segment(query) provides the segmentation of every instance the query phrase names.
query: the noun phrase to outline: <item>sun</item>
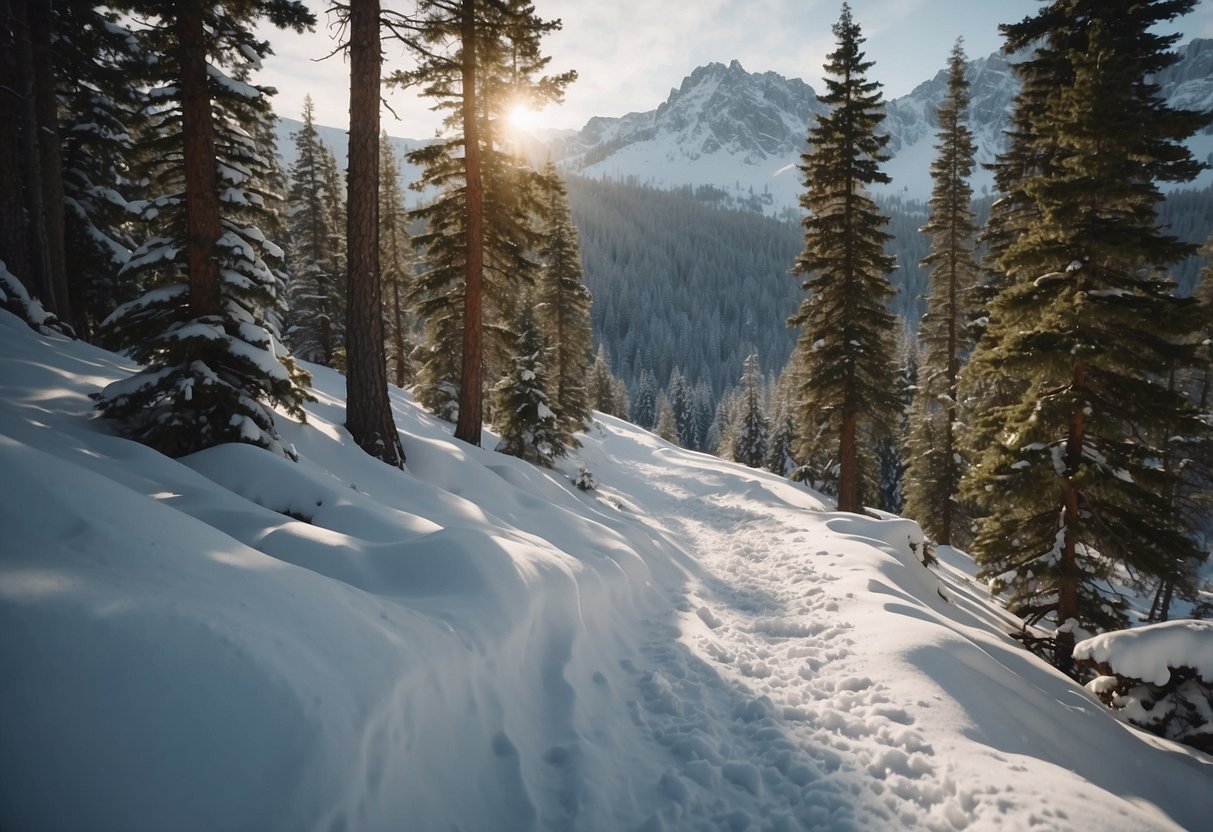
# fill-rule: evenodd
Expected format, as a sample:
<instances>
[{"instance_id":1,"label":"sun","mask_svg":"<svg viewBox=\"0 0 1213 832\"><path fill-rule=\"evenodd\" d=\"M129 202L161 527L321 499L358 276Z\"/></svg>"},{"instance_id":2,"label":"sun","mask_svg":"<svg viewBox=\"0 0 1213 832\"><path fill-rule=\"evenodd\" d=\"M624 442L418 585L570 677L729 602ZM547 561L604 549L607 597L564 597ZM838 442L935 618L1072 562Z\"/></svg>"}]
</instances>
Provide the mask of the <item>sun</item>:
<instances>
[{"instance_id":1,"label":"sun","mask_svg":"<svg viewBox=\"0 0 1213 832\"><path fill-rule=\"evenodd\" d=\"M513 129L524 132L533 130L538 126L539 120L539 113L535 110L523 104L516 104L510 110L508 114L508 119L509 123Z\"/></svg>"}]
</instances>

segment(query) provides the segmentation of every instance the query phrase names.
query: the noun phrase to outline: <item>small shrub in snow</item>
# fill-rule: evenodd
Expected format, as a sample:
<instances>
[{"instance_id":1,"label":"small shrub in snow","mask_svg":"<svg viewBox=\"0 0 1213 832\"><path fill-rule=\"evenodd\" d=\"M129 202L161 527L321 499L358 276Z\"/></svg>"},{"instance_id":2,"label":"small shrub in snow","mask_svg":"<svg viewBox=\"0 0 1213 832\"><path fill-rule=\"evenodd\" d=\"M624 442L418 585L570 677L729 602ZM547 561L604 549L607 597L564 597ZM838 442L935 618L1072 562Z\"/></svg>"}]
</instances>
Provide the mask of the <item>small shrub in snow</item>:
<instances>
[{"instance_id":1,"label":"small shrub in snow","mask_svg":"<svg viewBox=\"0 0 1213 832\"><path fill-rule=\"evenodd\" d=\"M1156 735L1190 745L1206 752L1213 752L1213 622L1193 621L1174 621L1127 630L1105 633L1077 643L1073 655L1075 660L1102 673L1086 687L1127 721Z\"/></svg>"},{"instance_id":2,"label":"small shrub in snow","mask_svg":"<svg viewBox=\"0 0 1213 832\"><path fill-rule=\"evenodd\" d=\"M595 490L596 484L592 472L583 465L574 479L574 483L576 487L584 491L588 491Z\"/></svg>"}]
</instances>

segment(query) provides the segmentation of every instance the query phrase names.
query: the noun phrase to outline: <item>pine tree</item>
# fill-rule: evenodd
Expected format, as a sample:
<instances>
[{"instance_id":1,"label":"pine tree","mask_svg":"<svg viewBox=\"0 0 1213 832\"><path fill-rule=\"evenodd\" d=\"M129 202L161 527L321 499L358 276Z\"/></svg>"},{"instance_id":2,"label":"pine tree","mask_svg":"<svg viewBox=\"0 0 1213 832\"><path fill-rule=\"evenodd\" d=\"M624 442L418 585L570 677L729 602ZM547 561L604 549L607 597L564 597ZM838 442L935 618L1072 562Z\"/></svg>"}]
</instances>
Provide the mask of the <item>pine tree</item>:
<instances>
[{"instance_id":1,"label":"pine tree","mask_svg":"<svg viewBox=\"0 0 1213 832\"><path fill-rule=\"evenodd\" d=\"M560 422L565 443L578 446L574 434L584 429L590 419L590 407L586 381L592 337L590 318L590 294L584 283L576 228L571 222L566 190L550 160L543 173L545 211L541 228L539 257L542 267L537 295L540 328L547 348L547 363L550 368L551 402Z\"/></svg>"},{"instance_id":2,"label":"pine tree","mask_svg":"<svg viewBox=\"0 0 1213 832\"><path fill-rule=\"evenodd\" d=\"M297 158L290 172L290 185L287 195L288 230L293 244L290 254L293 274L289 295L288 337L294 352L303 359L332 367L338 352L343 348L346 310L344 263L334 248L336 240L344 233L343 227L336 224L332 204L343 201L344 195L332 180L330 172L337 169L332 153L319 137L314 125L314 105L309 95L305 100L300 130L293 134Z\"/></svg>"},{"instance_id":3,"label":"pine tree","mask_svg":"<svg viewBox=\"0 0 1213 832\"><path fill-rule=\"evenodd\" d=\"M385 131L380 138L380 259L383 284L383 313L388 349L388 372L396 386L403 387L411 383L415 375L411 357L414 347L412 336L413 322L407 308L407 298L411 289L413 265L408 227L408 216L399 179L399 168Z\"/></svg>"},{"instance_id":4,"label":"pine tree","mask_svg":"<svg viewBox=\"0 0 1213 832\"><path fill-rule=\"evenodd\" d=\"M688 448L693 447L695 440L694 410L691 390L680 368L676 367L672 369L665 393L673 412L677 427L677 442L683 447Z\"/></svg>"},{"instance_id":5,"label":"pine tree","mask_svg":"<svg viewBox=\"0 0 1213 832\"><path fill-rule=\"evenodd\" d=\"M893 321L886 305L893 293L886 276L895 263L882 249L889 236L880 229L886 223L866 189L871 185L890 181L879 169L889 137L875 133L884 116L879 83L867 81L865 74L872 65L859 49L863 39L846 2L834 30L838 46L825 63L827 93L819 99L830 108L809 131L809 151L801 157L806 191L800 199L804 211L805 246L792 271L807 277L801 286L808 295L788 325L802 327L796 349L804 366L802 396L801 445L811 457L826 429L837 437L838 507L840 511L862 512L864 472L861 445L889 432L900 410L891 358Z\"/></svg>"},{"instance_id":6,"label":"pine tree","mask_svg":"<svg viewBox=\"0 0 1213 832\"><path fill-rule=\"evenodd\" d=\"M529 304L523 304L523 312L516 326L518 351L514 358L510 372L503 377L496 388L495 426L501 437L497 450L549 468L554 460L567 452L558 418L549 405L548 391L552 383L543 360L544 346L539 330L529 311Z\"/></svg>"},{"instance_id":7,"label":"pine tree","mask_svg":"<svg viewBox=\"0 0 1213 832\"><path fill-rule=\"evenodd\" d=\"M140 276L150 293L115 310L102 328L109 339L149 366L132 378L112 383L98 395L98 410L117 421L121 432L174 456L223 442L240 441L290 454L278 438L268 401L301 418L307 378L278 343L277 322L280 282L272 266L283 252L266 238L259 225L269 225L268 163L255 138L259 120L269 109L265 90L241 80L269 49L252 35L251 24L260 18L299 30L315 21L300 3L166 4L124 3L121 9L146 19L147 27L141 30L142 49L156 55L154 85L148 93L140 149L145 162L141 175L154 191L140 206L142 217L155 231L133 254L122 273Z\"/></svg>"},{"instance_id":8,"label":"pine tree","mask_svg":"<svg viewBox=\"0 0 1213 832\"><path fill-rule=\"evenodd\" d=\"M657 410L657 385L653 374L646 368L641 370L631 413L632 422L645 429L652 430L656 424Z\"/></svg>"},{"instance_id":9,"label":"pine tree","mask_svg":"<svg viewBox=\"0 0 1213 832\"><path fill-rule=\"evenodd\" d=\"M677 444L679 440L677 422L673 408L666 394L663 390L658 394L657 405L658 416L655 425L654 432L662 439L671 443Z\"/></svg>"},{"instance_id":10,"label":"pine tree","mask_svg":"<svg viewBox=\"0 0 1213 832\"><path fill-rule=\"evenodd\" d=\"M118 277L135 245L130 228L129 202L134 190L130 169L134 151L131 133L138 104L136 88L132 80L143 75L142 56L130 31L118 21L117 15L80 0L57 0L52 7L54 27L53 56L58 90L64 201L65 264L73 327L82 337L94 337L99 325L116 307L140 295L138 283Z\"/></svg>"},{"instance_id":11,"label":"pine tree","mask_svg":"<svg viewBox=\"0 0 1213 832\"><path fill-rule=\"evenodd\" d=\"M994 439L964 482L964 491L983 508L974 547L985 577L1009 592L1011 607L1031 625L1051 616L1057 629L1042 645L1060 668L1070 669L1075 632L1124 626L1123 602L1110 582L1119 571L1138 579L1165 574L1176 560L1197 555L1169 497L1177 486L1177 472L1166 464L1170 436L1187 440L1207 434L1207 426L1168 381L1171 371L1193 364L1194 303L1177 298L1173 283L1158 270L1190 252L1190 247L1160 233L1155 218L1159 181L1186 181L1200 169L1180 143L1210 118L1166 106L1149 77L1177 59L1166 51L1178 36L1152 35L1150 28L1192 8L1193 0L1145 2L1057 2L1020 24L1002 27L1009 45L1045 28L1049 47L1065 42L1068 81L1051 89L1031 123L1035 142L1052 153L1050 170L1025 173L1018 186L1032 204L1023 232L1007 245L1000 264L1011 275L1038 275L1008 282L994 300L983 348L970 363L979 378L1004 373L1022 380L1024 399L983 413L978 427Z\"/></svg>"},{"instance_id":12,"label":"pine tree","mask_svg":"<svg viewBox=\"0 0 1213 832\"><path fill-rule=\"evenodd\" d=\"M961 365L974 348L966 323L977 314L973 296L979 273L972 250L976 228L971 206L972 190L969 181L974 165L975 145L968 125L969 85L964 75L966 56L958 40L950 56L948 94L937 112L939 126L937 156L931 167L933 183L930 220L922 230L931 237L931 252L922 264L930 269L931 289L927 312L920 325L919 338L924 349L915 384L905 480L906 514L919 522L925 532L939 544L950 546L963 518L957 516L959 486L963 472L958 425L958 382Z\"/></svg>"},{"instance_id":13,"label":"pine tree","mask_svg":"<svg viewBox=\"0 0 1213 832\"><path fill-rule=\"evenodd\" d=\"M752 354L746 358L742 379L741 406L732 444L732 456L734 460L753 468L761 467L766 457L769 431L767 418L763 408L762 379L757 354Z\"/></svg>"},{"instance_id":14,"label":"pine tree","mask_svg":"<svg viewBox=\"0 0 1213 832\"><path fill-rule=\"evenodd\" d=\"M536 245L534 225L538 174L526 170L499 145L498 121L519 99L536 103L557 100L576 75L540 76L548 61L539 54L539 40L561 24L539 19L530 3L519 0L423 0L418 5L421 38L413 44L421 58L417 70L392 76L396 83L424 85L423 93L451 112L446 121L449 137L412 153L409 160L424 167L420 186L442 190L440 198L413 213L428 226L414 243L425 251L425 265L414 292L419 316L426 320L419 396L444 412L456 411L455 403L443 401L443 392L453 383L458 392L456 438L479 445L485 372L503 365L511 351L511 327L520 286L533 284L539 267L530 256ZM450 373L447 342L458 338L458 370Z\"/></svg>"}]
</instances>

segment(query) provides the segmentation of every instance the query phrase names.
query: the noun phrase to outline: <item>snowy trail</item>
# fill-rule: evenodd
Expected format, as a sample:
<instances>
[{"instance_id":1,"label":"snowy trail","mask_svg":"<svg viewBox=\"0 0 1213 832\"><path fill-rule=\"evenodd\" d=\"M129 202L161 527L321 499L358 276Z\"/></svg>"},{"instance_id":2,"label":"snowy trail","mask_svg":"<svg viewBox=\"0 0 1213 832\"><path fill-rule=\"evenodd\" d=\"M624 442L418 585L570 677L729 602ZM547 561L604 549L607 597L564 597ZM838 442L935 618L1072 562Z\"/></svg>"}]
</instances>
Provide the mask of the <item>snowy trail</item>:
<instances>
[{"instance_id":1,"label":"snowy trail","mask_svg":"<svg viewBox=\"0 0 1213 832\"><path fill-rule=\"evenodd\" d=\"M936 821L938 828L964 828L965 816L943 788L930 782L937 769L930 744L913 726L914 720L888 689L864 674L862 657L855 655L851 624L839 613L844 594L836 590L841 555L810 548L804 529L804 506L761 504L731 496L687 493L685 476L675 467L638 464L634 470L652 491L642 503L675 525L667 530L695 556L705 572L671 598L682 614L679 628L657 628L647 652L654 667L638 672L641 697L634 717L677 761L661 783L678 808L651 819L652 829L694 821L709 828L746 829L761 816L763 828L866 829Z\"/></svg>"},{"instance_id":2,"label":"snowy trail","mask_svg":"<svg viewBox=\"0 0 1213 832\"><path fill-rule=\"evenodd\" d=\"M990 689L988 664L1019 666L1029 663L1008 640L989 634L990 611L964 604L973 584L959 572L946 582L920 566L908 545L907 522L835 514L804 489L757 471L729 470L696 454L668 448L645 460L611 459L633 477L614 484L614 498L644 508L700 569L665 588L675 613L673 621L645 620L644 663L633 667L636 698L630 703L634 725L666 750L670 763L659 784L670 802L648 818L645 829L1082 829L1176 829L1175 820L1132 798L1138 760L1123 777L1083 763L1064 748L1051 749L1052 761L1019 758L1055 741L1049 719L1024 727L1031 717L1015 711L1016 693ZM975 731L970 712L979 707L943 688L902 656L911 642L920 642L923 668L939 660L989 708L1007 708L1006 730ZM1102 720L1106 715L1086 697L1042 667L1046 693L1059 699L1062 720ZM1023 672L1022 684L1041 685Z\"/></svg>"},{"instance_id":3,"label":"snowy trail","mask_svg":"<svg viewBox=\"0 0 1213 832\"><path fill-rule=\"evenodd\" d=\"M810 492L779 477L676 448L626 423L599 414L580 451L556 472L450 440L450 429L398 392L392 402L410 459L404 474L365 456L345 434L342 377L314 366L318 397L305 424L284 420L280 430L301 454L294 464L245 445L225 445L176 461L119 438L91 416L90 392L129 372L129 362L88 345L32 335L26 326L0 313L0 667L0 826L6 829L237 830L525 830L548 832L955 829L1161 830L1207 828L1213 758L1127 729L1081 688L1025 652L1004 633L1014 624L969 574L972 561L948 549L929 572L909 546L920 532L910 521L836 514ZM570 481L584 461L600 485L582 493Z\"/></svg>"}]
</instances>

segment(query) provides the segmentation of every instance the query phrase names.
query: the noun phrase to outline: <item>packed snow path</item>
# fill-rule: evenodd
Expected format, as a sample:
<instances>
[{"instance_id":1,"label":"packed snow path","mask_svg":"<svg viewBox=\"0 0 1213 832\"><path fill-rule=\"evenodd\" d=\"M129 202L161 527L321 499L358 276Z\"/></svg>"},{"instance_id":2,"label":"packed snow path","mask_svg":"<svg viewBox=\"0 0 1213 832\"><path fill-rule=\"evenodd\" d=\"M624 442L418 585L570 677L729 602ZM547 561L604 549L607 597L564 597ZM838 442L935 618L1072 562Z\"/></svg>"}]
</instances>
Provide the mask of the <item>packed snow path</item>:
<instances>
[{"instance_id":1,"label":"packed snow path","mask_svg":"<svg viewBox=\"0 0 1213 832\"><path fill-rule=\"evenodd\" d=\"M1038 756L1041 742L1065 767L1073 757L1051 733L1048 718L1035 719L1014 687L991 685L982 665L997 662L1017 670L1036 663L987 632L1010 621L998 611L972 601L982 594L964 572L940 565L944 581L918 564L921 531L897 517L879 520L834 513L804 489L758 471L722 466L715 459L664 447L647 462L612 459L633 476L603 494L662 522L668 538L689 553L697 567L667 593L677 619L641 622L649 635L641 663L623 663L636 681L631 717L642 731L667 750L671 763L659 782L670 804L648 818L646 829L987 829L1169 828L1171 821L1133 800L1142 760L1124 760L1125 769L1098 767L1099 786L1072 771L1052 767L1042 779ZM1032 667L1066 715L1101 721L1107 714L1049 669ZM972 709L986 709L1000 726L984 732L969 721ZM906 649L927 628L936 632ZM949 683L945 691L923 669ZM989 743L975 747L959 734ZM1112 797L1101 790L1108 787L1128 799Z\"/></svg>"}]
</instances>

